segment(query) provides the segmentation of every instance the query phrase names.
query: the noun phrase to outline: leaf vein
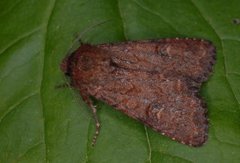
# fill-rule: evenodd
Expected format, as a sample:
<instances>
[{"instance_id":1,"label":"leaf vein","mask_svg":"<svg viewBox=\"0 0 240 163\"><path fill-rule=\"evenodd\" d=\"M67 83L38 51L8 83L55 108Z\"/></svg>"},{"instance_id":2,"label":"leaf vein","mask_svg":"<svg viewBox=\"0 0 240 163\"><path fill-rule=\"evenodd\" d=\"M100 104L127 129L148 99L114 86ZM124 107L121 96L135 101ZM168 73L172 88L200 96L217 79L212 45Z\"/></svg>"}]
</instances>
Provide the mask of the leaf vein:
<instances>
[{"instance_id":1,"label":"leaf vein","mask_svg":"<svg viewBox=\"0 0 240 163\"><path fill-rule=\"evenodd\" d=\"M124 20L120 6L119 0L117 0L117 7L120 19L122 23L122 29L123 35L125 40L128 40L125 32L125 28L126 28Z\"/></svg>"},{"instance_id":2,"label":"leaf vein","mask_svg":"<svg viewBox=\"0 0 240 163\"><path fill-rule=\"evenodd\" d=\"M3 73L4 74L0 76L0 86L1 84L4 80L5 79L11 75L14 74L15 70L18 69L19 69L24 66L30 63L29 62L30 59L21 64L16 66L8 71L9 72ZM36 53L36 55L38 54L40 53Z\"/></svg>"},{"instance_id":3,"label":"leaf vein","mask_svg":"<svg viewBox=\"0 0 240 163\"><path fill-rule=\"evenodd\" d=\"M156 152L160 153L164 155L171 156L173 158L175 158L183 160L190 163L193 163L193 161L185 158L181 156L175 155L171 153L167 153L163 151L158 151Z\"/></svg>"},{"instance_id":4,"label":"leaf vein","mask_svg":"<svg viewBox=\"0 0 240 163\"><path fill-rule=\"evenodd\" d=\"M15 0L13 4L11 5L13 6L11 6L4 11L0 14L0 17L2 17L8 13L12 10L21 2L23 1L19 0L17 1Z\"/></svg>"},{"instance_id":5,"label":"leaf vein","mask_svg":"<svg viewBox=\"0 0 240 163\"><path fill-rule=\"evenodd\" d=\"M159 17L164 23L168 24L175 33L179 33L175 27L166 19L161 15L159 13L155 12L144 6L135 0L132 1L136 4L141 8L151 14Z\"/></svg>"},{"instance_id":6,"label":"leaf vein","mask_svg":"<svg viewBox=\"0 0 240 163\"><path fill-rule=\"evenodd\" d=\"M236 72L228 72L228 74L230 74L240 76L240 73Z\"/></svg>"},{"instance_id":7,"label":"leaf vein","mask_svg":"<svg viewBox=\"0 0 240 163\"><path fill-rule=\"evenodd\" d=\"M25 33L22 35L18 37L7 45L6 46L6 47L1 50L0 51L0 56L9 49L17 43L21 41L22 40L23 40L28 37L29 37L35 33L39 31L41 31L39 30L43 27L40 26L30 31Z\"/></svg>"},{"instance_id":8,"label":"leaf vein","mask_svg":"<svg viewBox=\"0 0 240 163\"><path fill-rule=\"evenodd\" d=\"M22 158L29 152L32 150L33 150L42 144L43 144L43 142L39 142L35 144L34 144L29 148L22 154L17 158L16 162L17 162Z\"/></svg>"},{"instance_id":9,"label":"leaf vein","mask_svg":"<svg viewBox=\"0 0 240 163\"><path fill-rule=\"evenodd\" d=\"M224 40L236 41L240 42L240 39L237 38L225 37L221 39Z\"/></svg>"},{"instance_id":10,"label":"leaf vein","mask_svg":"<svg viewBox=\"0 0 240 163\"><path fill-rule=\"evenodd\" d=\"M21 99L16 103L9 107L9 108L2 116L1 118L0 116L0 124L1 124L4 118L13 111L19 106L29 99L34 96L39 92L36 91L32 93L27 95Z\"/></svg>"},{"instance_id":11,"label":"leaf vein","mask_svg":"<svg viewBox=\"0 0 240 163\"><path fill-rule=\"evenodd\" d=\"M201 16L209 26L215 33L220 43L223 55L224 61L224 67L225 75L224 75L227 82L230 88L230 90L234 98L238 105L238 109L240 109L240 103L237 98L233 90L230 82L229 81L228 77L227 73L228 75L226 64L226 56L223 49L223 45L222 40L220 36L217 31L213 26L203 15L201 11L194 1L192 0L190 0L190 1L200 14Z\"/></svg>"},{"instance_id":12,"label":"leaf vein","mask_svg":"<svg viewBox=\"0 0 240 163\"><path fill-rule=\"evenodd\" d=\"M146 126L144 126L146 138L147 140L149 152L149 158L148 159L150 163L152 163L152 149L149 137L148 131Z\"/></svg>"},{"instance_id":13,"label":"leaf vein","mask_svg":"<svg viewBox=\"0 0 240 163\"><path fill-rule=\"evenodd\" d=\"M231 146L240 147L240 145L231 143L224 141L220 140L217 136L215 128L213 128L213 135L216 141L222 144L230 145Z\"/></svg>"}]
</instances>

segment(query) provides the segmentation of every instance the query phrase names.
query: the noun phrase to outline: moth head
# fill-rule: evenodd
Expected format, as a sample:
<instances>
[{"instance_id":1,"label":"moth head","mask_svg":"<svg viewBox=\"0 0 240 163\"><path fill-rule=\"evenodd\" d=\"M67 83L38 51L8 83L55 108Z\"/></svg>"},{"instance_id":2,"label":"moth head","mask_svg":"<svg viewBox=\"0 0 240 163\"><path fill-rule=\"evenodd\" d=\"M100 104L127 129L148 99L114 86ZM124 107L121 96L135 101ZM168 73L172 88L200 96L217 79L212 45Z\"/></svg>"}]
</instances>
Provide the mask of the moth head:
<instances>
[{"instance_id":1,"label":"moth head","mask_svg":"<svg viewBox=\"0 0 240 163\"><path fill-rule=\"evenodd\" d=\"M68 57L65 57L61 63L60 67L62 71L63 71L65 75L69 75L68 69L69 63L69 57L71 56L66 56Z\"/></svg>"},{"instance_id":2,"label":"moth head","mask_svg":"<svg viewBox=\"0 0 240 163\"><path fill-rule=\"evenodd\" d=\"M72 76L73 73L81 73L79 74L86 73L91 73L91 71L98 72L103 72L102 67L108 67L109 62L110 60L110 56L108 52L97 47L93 45L86 44L82 44L78 49L71 54L64 58L60 66L61 69L64 74L68 76Z\"/></svg>"},{"instance_id":3,"label":"moth head","mask_svg":"<svg viewBox=\"0 0 240 163\"><path fill-rule=\"evenodd\" d=\"M92 70L96 71L99 67L100 72L101 71L100 69L108 64L109 64L110 56L107 51L104 50L92 45L84 44L86 45L83 45L78 49L76 53L77 57L77 63L76 63L78 68L84 71L88 71Z\"/></svg>"}]
</instances>

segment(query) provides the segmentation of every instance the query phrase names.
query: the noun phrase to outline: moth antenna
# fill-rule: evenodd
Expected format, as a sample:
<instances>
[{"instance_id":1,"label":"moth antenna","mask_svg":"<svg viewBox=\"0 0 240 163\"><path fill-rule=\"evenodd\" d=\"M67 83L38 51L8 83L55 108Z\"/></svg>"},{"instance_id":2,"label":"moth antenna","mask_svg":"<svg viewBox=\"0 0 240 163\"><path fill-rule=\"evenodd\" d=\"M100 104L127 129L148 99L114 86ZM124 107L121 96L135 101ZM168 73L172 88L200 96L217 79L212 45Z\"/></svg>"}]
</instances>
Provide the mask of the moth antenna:
<instances>
[{"instance_id":1,"label":"moth antenna","mask_svg":"<svg viewBox=\"0 0 240 163\"><path fill-rule=\"evenodd\" d=\"M106 19L108 20L104 20L91 25L87 28L82 31L76 38L74 42L77 43L75 42L80 42L82 44L83 43L82 39L83 35L90 31L91 30L95 27L99 26L106 23L110 21L110 19Z\"/></svg>"},{"instance_id":2,"label":"moth antenna","mask_svg":"<svg viewBox=\"0 0 240 163\"><path fill-rule=\"evenodd\" d=\"M72 51L75 51L75 48L73 48L80 45L78 44L83 45L84 43L84 41L82 39L84 34L85 34L91 30L95 27L99 26L106 23L110 21L110 19L106 19L108 20L104 20L91 25L83 30L82 32L78 34L79 33L76 33L72 44L67 54L70 55L74 52Z\"/></svg>"},{"instance_id":3,"label":"moth antenna","mask_svg":"<svg viewBox=\"0 0 240 163\"><path fill-rule=\"evenodd\" d=\"M97 111L96 106L94 106L91 99L87 96L86 96L83 98L88 105L91 110L93 114L93 116L95 123L95 133L92 140L92 146L95 146L97 138L100 132L100 123L97 115Z\"/></svg>"}]
</instances>

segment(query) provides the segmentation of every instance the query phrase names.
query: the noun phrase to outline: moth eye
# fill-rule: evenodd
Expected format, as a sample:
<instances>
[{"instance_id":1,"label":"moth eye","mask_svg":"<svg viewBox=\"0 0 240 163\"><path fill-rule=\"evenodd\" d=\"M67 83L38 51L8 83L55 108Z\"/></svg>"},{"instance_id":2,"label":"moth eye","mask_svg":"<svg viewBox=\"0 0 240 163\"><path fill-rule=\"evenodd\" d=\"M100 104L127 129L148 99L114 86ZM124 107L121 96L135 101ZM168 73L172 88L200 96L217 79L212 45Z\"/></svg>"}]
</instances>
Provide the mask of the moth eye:
<instances>
[{"instance_id":1,"label":"moth eye","mask_svg":"<svg viewBox=\"0 0 240 163\"><path fill-rule=\"evenodd\" d=\"M85 72L86 71L90 70L93 64L93 61L90 57L86 56L81 56L79 66L80 64L82 68Z\"/></svg>"},{"instance_id":2,"label":"moth eye","mask_svg":"<svg viewBox=\"0 0 240 163\"><path fill-rule=\"evenodd\" d=\"M86 63L90 62L91 59L87 56L81 56L81 62Z\"/></svg>"}]
</instances>

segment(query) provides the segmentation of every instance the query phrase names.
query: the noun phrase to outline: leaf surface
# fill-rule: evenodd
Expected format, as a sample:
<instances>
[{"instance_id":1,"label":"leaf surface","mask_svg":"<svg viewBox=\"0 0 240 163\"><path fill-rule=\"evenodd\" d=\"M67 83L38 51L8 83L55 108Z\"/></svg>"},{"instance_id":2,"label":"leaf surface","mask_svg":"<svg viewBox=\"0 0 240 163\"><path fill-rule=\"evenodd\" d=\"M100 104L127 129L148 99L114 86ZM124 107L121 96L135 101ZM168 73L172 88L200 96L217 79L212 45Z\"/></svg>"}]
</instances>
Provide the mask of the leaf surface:
<instances>
[{"instance_id":1,"label":"leaf surface","mask_svg":"<svg viewBox=\"0 0 240 163\"><path fill-rule=\"evenodd\" d=\"M240 1L236 0L229 2L222 0L215 0L211 1L203 0L170 1L160 0L104 0L100 1L92 0L18 0L14 1L0 0L0 7L0 103L0 162L65 162L153 162L238 162L240 158L240 75L240 25L232 20L240 18L239 8ZM197 148L192 148L173 141L159 134L101 102L97 101L98 113L102 125L101 132L95 147L91 148L91 140L94 133L94 124L91 113L76 91L69 89L56 89L56 86L67 82L59 67L62 60L70 50L77 35L80 35L81 41L93 44L115 42L131 40L156 39L170 37L191 37L207 39L213 42L217 49L217 60L212 77L202 86L201 93L208 106L209 127L209 139L204 146Z\"/></svg>"}]
</instances>

